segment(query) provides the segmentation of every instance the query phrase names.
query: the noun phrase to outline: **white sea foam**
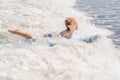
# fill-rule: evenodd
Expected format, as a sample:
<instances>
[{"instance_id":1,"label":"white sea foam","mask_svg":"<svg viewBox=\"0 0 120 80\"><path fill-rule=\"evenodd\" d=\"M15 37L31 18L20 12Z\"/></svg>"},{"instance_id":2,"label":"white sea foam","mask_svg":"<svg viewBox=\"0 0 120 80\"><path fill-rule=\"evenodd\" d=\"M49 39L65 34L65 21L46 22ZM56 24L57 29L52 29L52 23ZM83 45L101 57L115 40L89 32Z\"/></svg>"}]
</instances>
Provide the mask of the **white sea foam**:
<instances>
[{"instance_id":1,"label":"white sea foam","mask_svg":"<svg viewBox=\"0 0 120 80\"><path fill-rule=\"evenodd\" d=\"M39 35L44 33L51 32L55 32L57 33L65 29L64 22L65 18L68 17L75 17L77 20L79 24L79 29L74 33L73 38L73 39L69 40L63 39L46 39L46 40L54 42L58 45L51 47L50 47L46 45L38 44L40 45L30 45L17 46L10 44L5 45L7 46L1 45L0 46L0 80L119 80L120 78L120 62L119 57L120 55L118 50L114 48L114 46L111 40L106 37L108 35L112 34L112 32L102 29L97 28L89 22L91 18L87 17L88 16L84 12L80 12L73 8L75 4L75 0L0 0L0 40L2 41L11 42L15 42L17 43L24 39L23 38L19 36L14 35L7 32L8 29L15 29L17 28L24 31L31 33L36 39L40 40ZM101 39L95 42L90 44L82 42L75 40L74 38L78 37L82 37L90 35L95 35L93 34L97 34L101 35Z\"/></svg>"}]
</instances>

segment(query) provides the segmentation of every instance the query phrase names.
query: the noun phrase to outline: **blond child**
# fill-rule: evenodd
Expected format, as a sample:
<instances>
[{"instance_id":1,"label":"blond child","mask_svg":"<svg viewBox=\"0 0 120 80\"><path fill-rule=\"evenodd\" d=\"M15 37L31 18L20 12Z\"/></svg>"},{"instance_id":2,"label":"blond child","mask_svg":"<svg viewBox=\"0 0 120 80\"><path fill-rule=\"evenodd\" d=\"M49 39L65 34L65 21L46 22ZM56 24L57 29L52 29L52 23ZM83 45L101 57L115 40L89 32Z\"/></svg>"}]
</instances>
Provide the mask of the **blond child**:
<instances>
[{"instance_id":1,"label":"blond child","mask_svg":"<svg viewBox=\"0 0 120 80\"><path fill-rule=\"evenodd\" d=\"M78 26L77 22L75 18L67 18L65 21L65 25L67 29L58 34L53 34L55 35L51 34L46 34L42 36L46 37L58 37L60 35L62 37L69 39L71 38L74 31L77 30ZM19 35L27 39L33 39L33 36L30 34L26 32L21 31L17 29L15 30L8 30L9 32L14 34Z\"/></svg>"}]
</instances>

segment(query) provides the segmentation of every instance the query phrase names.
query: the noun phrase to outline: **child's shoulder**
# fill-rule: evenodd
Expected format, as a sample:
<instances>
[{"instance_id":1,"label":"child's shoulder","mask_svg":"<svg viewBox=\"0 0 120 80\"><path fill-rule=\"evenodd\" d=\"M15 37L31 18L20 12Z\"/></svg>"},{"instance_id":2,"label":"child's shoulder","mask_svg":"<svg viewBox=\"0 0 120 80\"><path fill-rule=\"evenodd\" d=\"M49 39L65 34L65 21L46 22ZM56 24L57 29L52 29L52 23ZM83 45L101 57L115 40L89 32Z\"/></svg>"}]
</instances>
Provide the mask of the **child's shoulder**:
<instances>
[{"instance_id":1,"label":"child's shoulder","mask_svg":"<svg viewBox=\"0 0 120 80\"><path fill-rule=\"evenodd\" d=\"M59 35L64 36L64 33L67 31L65 30L59 33L61 34Z\"/></svg>"}]
</instances>

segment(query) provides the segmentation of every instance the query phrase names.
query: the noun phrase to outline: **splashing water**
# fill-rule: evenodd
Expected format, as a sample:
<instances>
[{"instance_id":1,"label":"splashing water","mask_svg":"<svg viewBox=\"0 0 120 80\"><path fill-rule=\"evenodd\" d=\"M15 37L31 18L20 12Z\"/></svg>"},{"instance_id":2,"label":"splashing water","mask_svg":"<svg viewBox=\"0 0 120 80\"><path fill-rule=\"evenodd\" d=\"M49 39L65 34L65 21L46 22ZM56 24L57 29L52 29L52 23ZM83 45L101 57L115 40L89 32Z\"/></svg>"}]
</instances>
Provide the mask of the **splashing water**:
<instances>
[{"instance_id":1,"label":"splashing water","mask_svg":"<svg viewBox=\"0 0 120 80\"><path fill-rule=\"evenodd\" d=\"M3 80L58 80L119 80L120 78L120 68L119 70L120 64L120 58L119 60L120 52L116 49L115 49L113 44L111 40L105 36L109 35L113 33L104 29L97 28L93 25L90 22L91 18L87 17L87 13L77 11L73 7L76 3L75 4L75 0L46 0L48 1L42 0L0 0L0 39L1 43L0 48L0 79ZM30 33L38 40L39 40L44 43L44 40L40 39L40 34L43 34L49 32L59 32L65 29L64 20L68 17L75 17L77 20L79 24L79 28L73 35L73 39L68 40L60 38L52 39L47 38L45 41L48 41L54 42L58 45L51 47L40 44L39 45L35 44L22 44L23 46L19 46L11 44L4 45L2 42L15 43L21 43L21 41L25 40L21 37L16 35L11 34L6 30L11 29L19 29ZM78 37L82 37L90 35L95 35L93 34L97 34L101 35L101 39L95 42L90 44L82 42L80 42L74 39L74 38Z\"/></svg>"}]
</instances>

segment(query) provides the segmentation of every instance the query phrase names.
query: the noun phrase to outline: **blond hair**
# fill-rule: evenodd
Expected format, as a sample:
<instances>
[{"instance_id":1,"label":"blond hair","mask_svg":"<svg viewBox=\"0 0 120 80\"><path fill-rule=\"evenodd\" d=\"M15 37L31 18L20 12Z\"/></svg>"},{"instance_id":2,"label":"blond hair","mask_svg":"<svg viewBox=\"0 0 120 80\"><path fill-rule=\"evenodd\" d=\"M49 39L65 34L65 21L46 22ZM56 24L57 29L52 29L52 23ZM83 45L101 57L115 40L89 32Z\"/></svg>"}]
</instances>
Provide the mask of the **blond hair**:
<instances>
[{"instance_id":1,"label":"blond hair","mask_svg":"<svg viewBox=\"0 0 120 80\"><path fill-rule=\"evenodd\" d=\"M76 21L76 19L74 18L66 18L65 23L65 25L69 31L68 25L71 25L71 23Z\"/></svg>"}]
</instances>

